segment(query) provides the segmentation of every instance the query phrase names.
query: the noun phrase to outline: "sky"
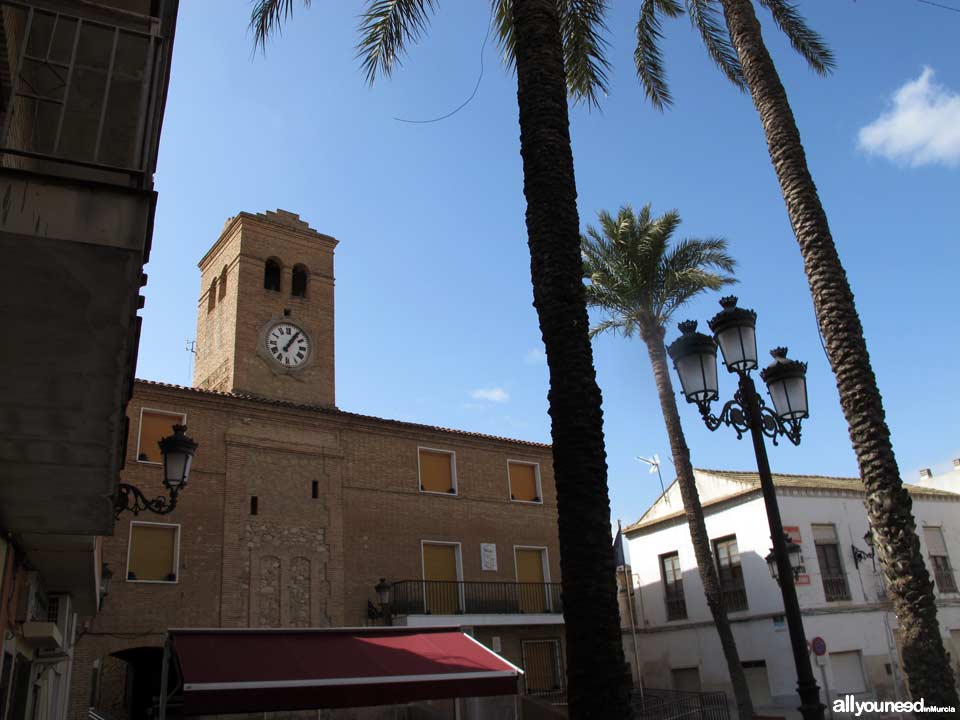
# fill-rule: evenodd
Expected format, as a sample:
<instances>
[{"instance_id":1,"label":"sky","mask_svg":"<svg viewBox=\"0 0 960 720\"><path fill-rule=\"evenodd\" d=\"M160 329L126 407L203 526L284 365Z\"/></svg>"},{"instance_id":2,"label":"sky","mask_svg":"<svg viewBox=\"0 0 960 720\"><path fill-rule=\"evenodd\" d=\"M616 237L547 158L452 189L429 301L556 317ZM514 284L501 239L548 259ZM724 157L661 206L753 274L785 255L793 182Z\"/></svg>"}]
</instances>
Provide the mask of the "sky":
<instances>
[{"instance_id":1,"label":"sky","mask_svg":"<svg viewBox=\"0 0 960 720\"><path fill-rule=\"evenodd\" d=\"M264 54L254 53L247 1L182 2L155 187L159 193L137 377L188 385L199 289L198 262L233 214L284 208L340 241L336 255L337 406L344 410L549 443L548 374L532 299L525 225L515 76L502 65L494 37L485 43L489 3L441 0L426 36L410 50L393 76L367 87L354 53L361 2L315 2L308 11L301 7ZM836 52L838 69L826 79L811 72L759 9L768 46L780 71L858 308L903 477L915 481L922 466L945 472L960 449L954 401L960 344L956 330L960 148L960 0L943 0L958 12L913 0L800 2L800 9ZM608 15L610 91L597 112L577 104L570 114L581 227L595 223L597 210L650 204L655 214L677 208L683 220L676 237L722 236L738 261L740 305L757 309L760 352L785 344L793 357L807 361L811 411L801 445L769 448L773 471L855 476L857 468L833 378L818 336L809 289L754 107L713 66L685 17L665 23L664 53L675 106L661 114L646 102L631 60L638 3L615 2ZM634 522L660 493L658 479L636 456L660 455L665 483L674 477L647 352L639 339L603 335L594 341L594 356L603 402L612 517ZM681 416L695 467L755 470L751 446L727 428L708 432L693 406L681 403ZM708 320L719 308L715 294L693 300L675 319ZM456 114L435 123L408 123L446 115L469 97L483 68L476 96ZM733 396L734 379L721 371L721 399Z\"/></svg>"}]
</instances>

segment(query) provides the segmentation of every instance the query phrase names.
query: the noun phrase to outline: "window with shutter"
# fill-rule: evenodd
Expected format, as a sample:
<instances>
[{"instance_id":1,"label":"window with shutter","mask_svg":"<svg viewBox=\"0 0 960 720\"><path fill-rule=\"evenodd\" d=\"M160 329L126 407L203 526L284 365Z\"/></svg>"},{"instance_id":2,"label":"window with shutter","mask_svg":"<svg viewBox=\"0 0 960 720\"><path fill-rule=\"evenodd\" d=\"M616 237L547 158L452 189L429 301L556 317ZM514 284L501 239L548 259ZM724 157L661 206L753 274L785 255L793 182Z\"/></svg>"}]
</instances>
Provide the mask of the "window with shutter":
<instances>
[{"instance_id":1,"label":"window with shutter","mask_svg":"<svg viewBox=\"0 0 960 720\"><path fill-rule=\"evenodd\" d=\"M174 525L138 522L134 521L131 525L128 552L127 581L163 582L176 582L177 578L179 535L179 525Z\"/></svg>"},{"instance_id":2,"label":"window with shutter","mask_svg":"<svg viewBox=\"0 0 960 720\"><path fill-rule=\"evenodd\" d=\"M835 526L831 524L811 525L825 596L827 602L851 600L850 592L840 554L837 534Z\"/></svg>"},{"instance_id":3,"label":"window with shutter","mask_svg":"<svg viewBox=\"0 0 960 720\"><path fill-rule=\"evenodd\" d=\"M419 448L418 453L420 491L429 492L456 494L455 465L455 456L453 452L448 451Z\"/></svg>"},{"instance_id":4,"label":"window with shutter","mask_svg":"<svg viewBox=\"0 0 960 720\"><path fill-rule=\"evenodd\" d=\"M957 583L950 563L944 538L941 527L928 526L923 528L924 538L934 574L935 583L938 591L942 593L957 593Z\"/></svg>"},{"instance_id":5,"label":"window with shutter","mask_svg":"<svg viewBox=\"0 0 960 720\"><path fill-rule=\"evenodd\" d=\"M508 470L511 500L516 501L540 503L541 499L539 476L539 468L537 464L512 461L508 461Z\"/></svg>"}]
</instances>

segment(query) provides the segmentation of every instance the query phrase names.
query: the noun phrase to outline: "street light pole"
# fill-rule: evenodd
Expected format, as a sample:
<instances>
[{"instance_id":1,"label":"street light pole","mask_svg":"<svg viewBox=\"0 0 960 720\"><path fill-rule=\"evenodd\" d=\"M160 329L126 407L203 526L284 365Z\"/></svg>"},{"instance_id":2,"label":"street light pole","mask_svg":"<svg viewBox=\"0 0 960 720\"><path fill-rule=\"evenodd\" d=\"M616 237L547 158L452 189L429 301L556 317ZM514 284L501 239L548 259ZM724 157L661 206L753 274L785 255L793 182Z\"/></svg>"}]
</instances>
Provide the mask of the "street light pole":
<instances>
[{"instance_id":1,"label":"street light pole","mask_svg":"<svg viewBox=\"0 0 960 720\"><path fill-rule=\"evenodd\" d=\"M808 416L805 375L807 365L787 358L787 348L776 348L771 353L775 362L760 372L773 400L774 409L769 408L757 393L751 372L758 367L755 333L756 312L737 307L737 297L730 296L719 301L723 309L709 323L715 337L696 332L696 321L680 323L682 336L668 347L687 401L696 404L707 427L713 432L723 424L733 428L739 440L749 431L753 443L759 477L773 545L773 551L797 675L797 691L801 701L799 709L804 720L824 720L825 707L820 701L819 689L813 674L795 584L794 570L791 564L764 440L767 435L776 446L779 437L787 437L795 446L800 444L801 421ZM710 403L719 398L716 363L717 347L721 349L727 370L738 376L738 390L717 415L711 413Z\"/></svg>"},{"instance_id":2,"label":"street light pole","mask_svg":"<svg viewBox=\"0 0 960 720\"><path fill-rule=\"evenodd\" d=\"M795 576L788 556L785 536L763 436L763 417L753 378L747 372L739 374L739 387L746 407L765 507L777 566L780 587L797 676L797 691L801 701L799 709L804 720L824 720L824 706L821 702L819 688L814 677L794 580Z\"/></svg>"}]
</instances>

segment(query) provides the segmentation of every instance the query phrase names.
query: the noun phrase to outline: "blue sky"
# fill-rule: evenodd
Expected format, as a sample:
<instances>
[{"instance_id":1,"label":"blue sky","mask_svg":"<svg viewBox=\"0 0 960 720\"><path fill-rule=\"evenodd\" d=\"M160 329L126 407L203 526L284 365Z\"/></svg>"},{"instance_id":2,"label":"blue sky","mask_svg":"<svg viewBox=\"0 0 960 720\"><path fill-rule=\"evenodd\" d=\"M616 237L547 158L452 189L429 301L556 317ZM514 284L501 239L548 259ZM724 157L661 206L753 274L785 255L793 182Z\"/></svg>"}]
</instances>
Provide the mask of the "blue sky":
<instances>
[{"instance_id":1,"label":"blue sky","mask_svg":"<svg viewBox=\"0 0 960 720\"><path fill-rule=\"evenodd\" d=\"M450 119L425 125L397 121L441 116L464 101L477 81L489 4L442 1L426 38L408 54L394 76L368 89L353 53L360 2L316 3L296 16L264 56L253 56L247 4L234 0L182 2L156 184L159 198L138 371L140 377L189 385L189 356L184 347L194 336L199 280L197 262L233 214L283 208L298 213L319 231L337 236L337 403L345 410L549 442L546 396L548 380L529 281L515 80L502 66L492 37L483 52L484 75L474 100ZM920 466L944 470L960 451L954 405L958 351L956 278L960 261L957 221L960 109L959 14L909 0L874 2L803 2L800 7L837 53L838 69L829 79L814 76L767 22L766 38L792 102L812 169L857 301L904 477L914 480ZM721 235L739 261L741 305L757 309L760 350L782 344L809 363L811 409L802 446L771 449L774 471L852 475L857 471L832 375L819 342L809 290L753 105L717 73L685 18L667 24L664 48L676 105L664 114L647 105L632 68L632 34L638 3L614 3L609 18L611 89L599 112L573 107L570 119L582 225L594 222L596 210L651 203L657 213L676 207L683 218L680 236ZM613 517L633 521L659 493L658 479L634 458L658 452L669 480L668 448L646 351L640 341L608 336L594 341L595 362L603 395ZM728 430L706 431L691 405L680 409L695 466L752 470L751 447ZM703 297L679 315L704 321L717 310L716 297ZM734 383L725 376L720 391L730 396Z\"/></svg>"}]
</instances>

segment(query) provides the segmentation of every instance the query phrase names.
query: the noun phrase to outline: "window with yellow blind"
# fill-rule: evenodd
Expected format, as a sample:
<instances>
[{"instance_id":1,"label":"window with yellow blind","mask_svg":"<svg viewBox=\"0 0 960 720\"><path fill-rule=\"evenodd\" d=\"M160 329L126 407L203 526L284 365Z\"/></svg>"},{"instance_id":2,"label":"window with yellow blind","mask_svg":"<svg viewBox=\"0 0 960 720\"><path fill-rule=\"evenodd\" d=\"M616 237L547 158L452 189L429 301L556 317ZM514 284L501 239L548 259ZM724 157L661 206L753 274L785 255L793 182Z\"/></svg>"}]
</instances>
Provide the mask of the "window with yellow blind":
<instances>
[{"instance_id":1,"label":"window with yellow blind","mask_svg":"<svg viewBox=\"0 0 960 720\"><path fill-rule=\"evenodd\" d=\"M532 695L553 692L563 688L563 674L560 665L560 647L558 639L522 641L522 649L524 669L524 677L527 693Z\"/></svg>"},{"instance_id":2,"label":"window with yellow blind","mask_svg":"<svg viewBox=\"0 0 960 720\"><path fill-rule=\"evenodd\" d=\"M534 463L508 461L508 471L511 501L541 503L541 497L539 471L539 466Z\"/></svg>"},{"instance_id":3,"label":"window with yellow blind","mask_svg":"<svg viewBox=\"0 0 960 720\"><path fill-rule=\"evenodd\" d=\"M420 491L453 494L457 493L455 465L455 454L450 451L437 450L420 447L418 451L419 479Z\"/></svg>"},{"instance_id":4,"label":"window with yellow blind","mask_svg":"<svg viewBox=\"0 0 960 720\"><path fill-rule=\"evenodd\" d=\"M164 524L135 522L131 522L128 554L127 581L176 582L179 550L179 526Z\"/></svg>"},{"instance_id":5,"label":"window with yellow blind","mask_svg":"<svg viewBox=\"0 0 960 720\"><path fill-rule=\"evenodd\" d=\"M550 602L547 594L546 557L546 549L531 547L514 547L520 609L523 613L541 613L550 612Z\"/></svg>"},{"instance_id":6,"label":"window with yellow blind","mask_svg":"<svg viewBox=\"0 0 960 720\"><path fill-rule=\"evenodd\" d=\"M158 444L160 439L173 434L173 424L185 424L185 416L181 414L148 409L142 409L140 418L137 457L138 462L155 463L162 463L162 457Z\"/></svg>"}]
</instances>

